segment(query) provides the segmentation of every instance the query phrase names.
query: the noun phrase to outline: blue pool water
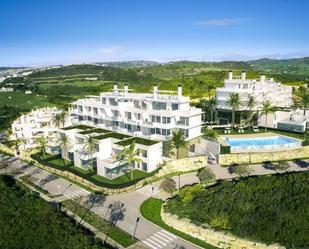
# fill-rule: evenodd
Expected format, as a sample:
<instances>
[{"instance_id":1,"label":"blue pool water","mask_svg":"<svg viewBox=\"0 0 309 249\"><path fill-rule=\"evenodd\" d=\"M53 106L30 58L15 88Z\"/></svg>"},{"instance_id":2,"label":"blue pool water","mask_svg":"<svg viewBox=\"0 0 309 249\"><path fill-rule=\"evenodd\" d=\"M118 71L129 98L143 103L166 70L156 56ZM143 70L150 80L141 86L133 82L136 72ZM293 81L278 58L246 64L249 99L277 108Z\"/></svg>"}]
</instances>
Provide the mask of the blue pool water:
<instances>
[{"instance_id":1,"label":"blue pool water","mask_svg":"<svg viewBox=\"0 0 309 249\"><path fill-rule=\"evenodd\" d=\"M276 149L281 147L283 148L287 147L291 147L300 145L300 141L296 139L284 136L277 135L279 136L262 137L242 138L225 138L226 143L231 146L231 149L240 149L245 150L246 148L249 149L269 149L276 148Z\"/></svg>"}]
</instances>

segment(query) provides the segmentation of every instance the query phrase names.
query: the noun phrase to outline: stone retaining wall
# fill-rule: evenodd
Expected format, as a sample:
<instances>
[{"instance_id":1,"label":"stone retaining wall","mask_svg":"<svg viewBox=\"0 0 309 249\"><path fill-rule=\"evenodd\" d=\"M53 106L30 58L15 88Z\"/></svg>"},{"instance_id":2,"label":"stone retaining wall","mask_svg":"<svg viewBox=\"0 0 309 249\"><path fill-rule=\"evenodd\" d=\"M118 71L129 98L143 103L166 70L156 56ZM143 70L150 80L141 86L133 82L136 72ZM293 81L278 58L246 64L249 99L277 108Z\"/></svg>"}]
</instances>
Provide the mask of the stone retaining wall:
<instances>
[{"instance_id":1,"label":"stone retaining wall","mask_svg":"<svg viewBox=\"0 0 309 249\"><path fill-rule=\"evenodd\" d=\"M266 244L262 243L255 242L237 237L226 232L216 231L210 228L204 228L200 226L196 226L187 219L179 219L177 215L173 215L164 211L163 207L161 210L161 217L164 222L175 229L180 231L193 237L201 240L207 243L220 248L228 249L285 249L285 247L275 244L267 246Z\"/></svg>"},{"instance_id":2,"label":"stone retaining wall","mask_svg":"<svg viewBox=\"0 0 309 249\"><path fill-rule=\"evenodd\" d=\"M220 154L219 164L224 165L230 165L234 163L238 164L253 163L261 163L267 161L273 161L290 160L309 157L309 146L304 146L302 147L294 150L276 151L271 152L245 153Z\"/></svg>"},{"instance_id":3,"label":"stone retaining wall","mask_svg":"<svg viewBox=\"0 0 309 249\"><path fill-rule=\"evenodd\" d=\"M156 175L155 173L155 177L159 177L163 176L167 174L178 172L186 172L190 171L197 170L207 165L207 156L196 156L194 157L184 158L175 160L167 161L162 167Z\"/></svg>"}]
</instances>

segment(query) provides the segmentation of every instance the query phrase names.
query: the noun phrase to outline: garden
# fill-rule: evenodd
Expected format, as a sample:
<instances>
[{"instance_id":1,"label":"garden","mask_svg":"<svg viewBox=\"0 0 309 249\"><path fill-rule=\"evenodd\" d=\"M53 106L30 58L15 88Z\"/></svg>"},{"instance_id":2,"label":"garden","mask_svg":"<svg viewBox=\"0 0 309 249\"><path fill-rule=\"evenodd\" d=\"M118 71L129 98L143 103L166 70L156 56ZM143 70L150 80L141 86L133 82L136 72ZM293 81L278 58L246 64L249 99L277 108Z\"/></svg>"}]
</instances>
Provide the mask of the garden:
<instances>
[{"instance_id":1,"label":"garden","mask_svg":"<svg viewBox=\"0 0 309 249\"><path fill-rule=\"evenodd\" d=\"M176 197L169 199L164 207L165 211L176 215L181 218L186 218L191 220L195 225L204 226L207 224L218 230L228 231L239 237L269 244L278 243L288 248L307 248L309 244L309 215L308 211L309 199L308 193L309 189L309 172L303 172L301 173L289 173L270 176L258 176L230 181L223 181L206 188L195 188L191 186L183 188Z\"/></svg>"}]
</instances>

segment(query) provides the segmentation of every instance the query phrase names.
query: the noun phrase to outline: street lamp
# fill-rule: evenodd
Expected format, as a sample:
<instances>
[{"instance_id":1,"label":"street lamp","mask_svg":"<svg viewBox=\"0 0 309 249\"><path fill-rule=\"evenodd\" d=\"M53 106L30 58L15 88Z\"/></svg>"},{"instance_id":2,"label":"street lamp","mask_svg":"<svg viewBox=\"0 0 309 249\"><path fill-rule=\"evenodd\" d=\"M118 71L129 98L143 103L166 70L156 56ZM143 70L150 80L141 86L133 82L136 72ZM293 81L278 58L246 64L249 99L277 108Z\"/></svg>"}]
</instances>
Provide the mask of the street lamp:
<instances>
[{"instance_id":1,"label":"street lamp","mask_svg":"<svg viewBox=\"0 0 309 249\"><path fill-rule=\"evenodd\" d=\"M132 241L134 238L136 233L138 222L139 224L140 218L141 217L137 217L135 226L134 231L132 235Z\"/></svg>"}]
</instances>

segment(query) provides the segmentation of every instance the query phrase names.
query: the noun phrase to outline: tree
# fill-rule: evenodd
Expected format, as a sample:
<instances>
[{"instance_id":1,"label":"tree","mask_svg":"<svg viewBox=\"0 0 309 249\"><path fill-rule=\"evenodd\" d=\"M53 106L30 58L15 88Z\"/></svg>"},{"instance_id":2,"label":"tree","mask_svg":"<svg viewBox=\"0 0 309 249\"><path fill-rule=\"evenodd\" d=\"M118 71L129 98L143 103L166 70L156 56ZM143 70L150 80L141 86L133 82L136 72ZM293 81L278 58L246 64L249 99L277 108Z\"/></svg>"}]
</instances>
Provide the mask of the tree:
<instances>
[{"instance_id":1,"label":"tree","mask_svg":"<svg viewBox=\"0 0 309 249\"><path fill-rule=\"evenodd\" d=\"M239 165L235 167L234 172L234 173L239 175L240 177L249 176L252 172L252 170L247 166L249 165Z\"/></svg>"},{"instance_id":2,"label":"tree","mask_svg":"<svg viewBox=\"0 0 309 249\"><path fill-rule=\"evenodd\" d=\"M109 220L113 226L116 226L116 223L121 220L123 220L125 215L126 209L124 206L124 204L119 201L114 201L116 202L111 203L110 207L109 216Z\"/></svg>"},{"instance_id":3,"label":"tree","mask_svg":"<svg viewBox=\"0 0 309 249\"><path fill-rule=\"evenodd\" d=\"M235 117L236 109L238 109L241 104L240 95L237 93L231 93L228 100L227 101L228 106L231 108L232 112L232 127L235 128Z\"/></svg>"},{"instance_id":4,"label":"tree","mask_svg":"<svg viewBox=\"0 0 309 249\"><path fill-rule=\"evenodd\" d=\"M308 91L304 91L300 94L300 98L299 105L302 109L303 107L304 115L306 115L306 109L308 109L309 107L309 91L307 90Z\"/></svg>"},{"instance_id":5,"label":"tree","mask_svg":"<svg viewBox=\"0 0 309 249\"><path fill-rule=\"evenodd\" d=\"M209 138L209 137L215 139L219 136L218 135L216 131L212 129L210 129L206 126L204 126L202 130L204 134L203 135L204 137Z\"/></svg>"},{"instance_id":6,"label":"tree","mask_svg":"<svg viewBox=\"0 0 309 249\"><path fill-rule=\"evenodd\" d=\"M119 157L122 160L126 160L131 169L129 170L131 171L130 176L131 182L133 179L133 172L135 163L139 163L142 161L139 157L140 151L137 149L136 148L135 141L133 141L130 145L126 147L120 152Z\"/></svg>"},{"instance_id":7,"label":"tree","mask_svg":"<svg viewBox=\"0 0 309 249\"><path fill-rule=\"evenodd\" d=\"M65 165L66 163L68 150L70 146L70 140L68 136L64 134L61 134L59 138L59 144L63 152L64 164Z\"/></svg>"},{"instance_id":8,"label":"tree","mask_svg":"<svg viewBox=\"0 0 309 249\"><path fill-rule=\"evenodd\" d=\"M43 135L44 136L40 136L37 140L39 150L40 148L41 154L42 152L43 159L45 159L46 153L46 148L48 145L48 139Z\"/></svg>"},{"instance_id":9,"label":"tree","mask_svg":"<svg viewBox=\"0 0 309 249\"><path fill-rule=\"evenodd\" d=\"M216 99L214 98L210 99L209 99L207 103L208 109L210 111L210 115L211 127L212 129L213 119L213 115L215 111L216 113Z\"/></svg>"},{"instance_id":10,"label":"tree","mask_svg":"<svg viewBox=\"0 0 309 249\"><path fill-rule=\"evenodd\" d=\"M269 114L275 113L276 109L276 107L272 106L269 100L266 101L262 103L262 107L261 114L264 115L265 115L265 131L267 131L267 119Z\"/></svg>"},{"instance_id":11,"label":"tree","mask_svg":"<svg viewBox=\"0 0 309 249\"><path fill-rule=\"evenodd\" d=\"M273 168L275 171L279 171L281 172L286 171L290 168L290 164L289 163L284 161L281 161L275 164L273 164Z\"/></svg>"},{"instance_id":12,"label":"tree","mask_svg":"<svg viewBox=\"0 0 309 249\"><path fill-rule=\"evenodd\" d=\"M160 185L160 189L162 189L162 190L171 194L172 197L173 195L173 193L176 189L176 183L172 178L168 178L163 180L162 180Z\"/></svg>"},{"instance_id":13,"label":"tree","mask_svg":"<svg viewBox=\"0 0 309 249\"><path fill-rule=\"evenodd\" d=\"M210 82L207 83L208 98L210 101L211 93L211 89L212 91L215 87L214 83Z\"/></svg>"},{"instance_id":14,"label":"tree","mask_svg":"<svg viewBox=\"0 0 309 249\"><path fill-rule=\"evenodd\" d=\"M58 128L60 127L61 121L61 113L56 113L52 119L53 124Z\"/></svg>"},{"instance_id":15,"label":"tree","mask_svg":"<svg viewBox=\"0 0 309 249\"><path fill-rule=\"evenodd\" d=\"M87 136L84 142L84 148L90 155L91 170L93 170L94 167L93 162L93 153L95 152L96 146L96 141L93 135L88 135L90 136Z\"/></svg>"},{"instance_id":16,"label":"tree","mask_svg":"<svg viewBox=\"0 0 309 249\"><path fill-rule=\"evenodd\" d=\"M173 130L172 133L172 137L170 141L169 142L169 148L170 154L172 154L172 150L175 149L176 149L176 158L179 159L179 152L180 148L187 148L188 144L188 143L184 134L181 130Z\"/></svg>"},{"instance_id":17,"label":"tree","mask_svg":"<svg viewBox=\"0 0 309 249\"><path fill-rule=\"evenodd\" d=\"M253 110L256 104L256 101L254 96L250 95L249 94L247 102L247 106L249 109L249 130L250 130L252 126L253 113L252 109Z\"/></svg>"},{"instance_id":18,"label":"tree","mask_svg":"<svg viewBox=\"0 0 309 249\"><path fill-rule=\"evenodd\" d=\"M60 121L62 125L63 128L65 125L66 118L67 116L67 112L64 110L62 110L60 114Z\"/></svg>"},{"instance_id":19,"label":"tree","mask_svg":"<svg viewBox=\"0 0 309 249\"><path fill-rule=\"evenodd\" d=\"M197 175L201 183L207 184L211 182L215 181L216 177L212 169L211 169L207 167L206 167L202 169L198 172L198 174Z\"/></svg>"}]
</instances>

